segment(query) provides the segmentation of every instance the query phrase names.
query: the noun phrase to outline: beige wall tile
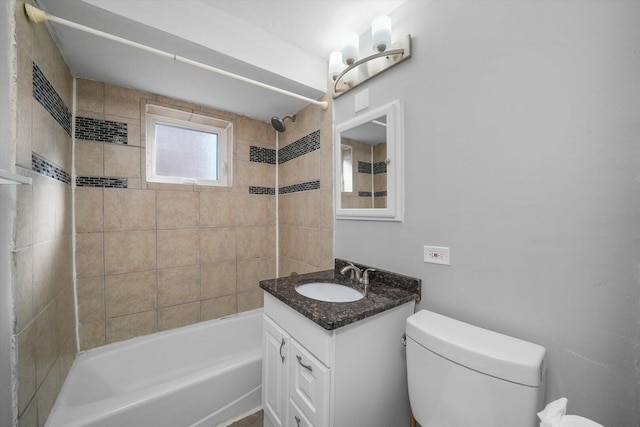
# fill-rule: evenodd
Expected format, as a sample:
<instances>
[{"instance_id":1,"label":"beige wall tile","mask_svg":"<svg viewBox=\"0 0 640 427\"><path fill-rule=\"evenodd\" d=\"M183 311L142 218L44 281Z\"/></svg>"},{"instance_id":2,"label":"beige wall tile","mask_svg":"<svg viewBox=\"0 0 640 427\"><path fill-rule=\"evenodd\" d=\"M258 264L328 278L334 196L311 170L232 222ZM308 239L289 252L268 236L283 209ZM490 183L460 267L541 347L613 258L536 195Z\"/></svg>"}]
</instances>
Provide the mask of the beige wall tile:
<instances>
[{"instance_id":1,"label":"beige wall tile","mask_svg":"<svg viewBox=\"0 0 640 427\"><path fill-rule=\"evenodd\" d=\"M107 320L106 331L106 342L109 343L120 341L139 336L146 335L157 332L157 313L155 309L150 311L114 318Z\"/></svg>"},{"instance_id":2,"label":"beige wall tile","mask_svg":"<svg viewBox=\"0 0 640 427\"><path fill-rule=\"evenodd\" d=\"M235 261L236 257L236 228L207 228L200 231L200 248L201 262L206 263L213 263L225 261Z\"/></svg>"},{"instance_id":3,"label":"beige wall tile","mask_svg":"<svg viewBox=\"0 0 640 427\"><path fill-rule=\"evenodd\" d=\"M241 194L236 197L236 225L240 226L271 225L273 222L272 218L269 218L268 201L268 196L261 195Z\"/></svg>"},{"instance_id":4,"label":"beige wall tile","mask_svg":"<svg viewBox=\"0 0 640 427\"><path fill-rule=\"evenodd\" d=\"M141 115L140 106L140 99L146 96L144 92L124 88L108 84L105 84L104 88L105 96L104 110L105 114L130 118L139 119Z\"/></svg>"},{"instance_id":5,"label":"beige wall tile","mask_svg":"<svg viewBox=\"0 0 640 427\"><path fill-rule=\"evenodd\" d=\"M63 383L60 381L59 368L57 361L50 369L50 371L41 384L36 397L37 403L39 422L40 427L44 427L44 422L48 417L53 405Z\"/></svg>"},{"instance_id":6,"label":"beige wall tile","mask_svg":"<svg viewBox=\"0 0 640 427\"><path fill-rule=\"evenodd\" d=\"M76 236L76 273L78 278L101 276L104 274L104 262L103 237L103 233L78 233Z\"/></svg>"},{"instance_id":7,"label":"beige wall tile","mask_svg":"<svg viewBox=\"0 0 640 427\"><path fill-rule=\"evenodd\" d=\"M105 276L105 286L106 316L109 318L156 309L156 294L157 284L155 271L141 272L128 274Z\"/></svg>"},{"instance_id":8,"label":"beige wall tile","mask_svg":"<svg viewBox=\"0 0 640 427\"><path fill-rule=\"evenodd\" d=\"M158 313L158 327L159 331L190 325L200 321L200 301L192 303L168 307L160 309Z\"/></svg>"},{"instance_id":9,"label":"beige wall tile","mask_svg":"<svg viewBox=\"0 0 640 427\"><path fill-rule=\"evenodd\" d=\"M166 268L199 264L200 260L200 236L197 229L186 229L182 230L157 230L157 262L158 268Z\"/></svg>"},{"instance_id":10,"label":"beige wall tile","mask_svg":"<svg viewBox=\"0 0 640 427\"><path fill-rule=\"evenodd\" d=\"M72 286L68 286L61 292L58 295L54 301L54 306L56 322L58 348L59 352L59 357L64 349L62 345L67 344L69 337L75 337L75 330L76 320L74 291Z\"/></svg>"},{"instance_id":11,"label":"beige wall tile","mask_svg":"<svg viewBox=\"0 0 640 427\"><path fill-rule=\"evenodd\" d=\"M17 200L15 224L14 223L15 237L15 244L17 248L26 247L32 243L32 222L33 212L32 208L33 202L33 185L18 185L16 189Z\"/></svg>"},{"instance_id":12,"label":"beige wall tile","mask_svg":"<svg viewBox=\"0 0 640 427\"><path fill-rule=\"evenodd\" d=\"M78 326L80 341L80 351L98 347L106 344L106 336L105 321L96 321L98 322L82 323Z\"/></svg>"},{"instance_id":13,"label":"beige wall tile","mask_svg":"<svg viewBox=\"0 0 640 427\"><path fill-rule=\"evenodd\" d=\"M224 262L209 264L202 264L201 268L202 274L202 299L206 299L211 298L234 294L236 293L236 262L235 261Z\"/></svg>"},{"instance_id":14,"label":"beige wall tile","mask_svg":"<svg viewBox=\"0 0 640 427\"><path fill-rule=\"evenodd\" d=\"M251 310L263 307L264 292L260 288L255 290L246 292L238 293L237 296L237 300L238 312L242 312Z\"/></svg>"},{"instance_id":15,"label":"beige wall tile","mask_svg":"<svg viewBox=\"0 0 640 427\"><path fill-rule=\"evenodd\" d=\"M75 171L77 176L104 176L104 144L100 142L87 141L81 140L76 140L75 147Z\"/></svg>"},{"instance_id":16,"label":"beige wall tile","mask_svg":"<svg viewBox=\"0 0 640 427\"><path fill-rule=\"evenodd\" d=\"M268 146L275 143L275 139L276 133L269 123L263 122L244 116L238 116L236 128L236 138L241 139L258 143L255 145Z\"/></svg>"},{"instance_id":17,"label":"beige wall tile","mask_svg":"<svg viewBox=\"0 0 640 427\"><path fill-rule=\"evenodd\" d=\"M201 301L201 317L202 321L209 320L226 316L237 313L237 303L236 294Z\"/></svg>"},{"instance_id":18,"label":"beige wall tile","mask_svg":"<svg viewBox=\"0 0 640 427\"><path fill-rule=\"evenodd\" d=\"M94 232L103 230L103 188L80 187L76 187L75 192L76 197L75 212L75 216L76 232Z\"/></svg>"},{"instance_id":19,"label":"beige wall tile","mask_svg":"<svg viewBox=\"0 0 640 427\"><path fill-rule=\"evenodd\" d=\"M55 312L53 305L49 305L35 320L36 335L35 342L36 370L36 384L38 388L41 385L56 360L58 352L58 347L56 325Z\"/></svg>"},{"instance_id":20,"label":"beige wall tile","mask_svg":"<svg viewBox=\"0 0 640 427\"><path fill-rule=\"evenodd\" d=\"M155 200L156 196L154 191L144 190L114 189L104 189L104 225L105 231L131 230L135 230L156 229L156 204Z\"/></svg>"},{"instance_id":21,"label":"beige wall tile","mask_svg":"<svg viewBox=\"0 0 640 427\"><path fill-rule=\"evenodd\" d=\"M259 286L259 281L274 278L275 276L275 257L267 257L265 258L254 258L238 260L237 275L237 292L242 292L257 289Z\"/></svg>"},{"instance_id":22,"label":"beige wall tile","mask_svg":"<svg viewBox=\"0 0 640 427\"><path fill-rule=\"evenodd\" d=\"M268 243L274 240L269 238L269 232L270 228L267 226L258 226L254 227L237 227L237 258L253 258L264 257L272 254L275 248L274 246L269 247Z\"/></svg>"},{"instance_id":23,"label":"beige wall tile","mask_svg":"<svg viewBox=\"0 0 640 427\"><path fill-rule=\"evenodd\" d=\"M72 366L78 351L77 340L76 342L75 326L72 330L73 333L69 334L66 340L61 346L61 351L58 359L59 365L59 372L61 384L63 384Z\"/></svg>"},{"instance_id":24,"label":"beige wall tile","mask_svg":"<svg viewBox=\"0 0 640 427\"><path fill-rule=\"evenodd\" d=\"M18 420L18 427L38 427L37 401L37 399L33 399L27 407L25 411L21 414Z\"/></svg>"},{"instance_id":25,"label":"beige wall tile","mask_svg":"<svg viewBox=\"0 0 640 427\"><path fill-rule=\"evenodd\" d=\"M78 321L81 324L99 321L105 319L104 276L89 278L77 279Z\"/></svg>"},{"instance_id":26,"label":"beige wall tile","mask_svg":"<svg viewBox=\"0 0 640 427\"><path fill-rule=\"evenodd\" d=\"M144 231L108 232L104 234L105 260L105 273L109 275L134 272L149 271L156 268L156 234L155 230Z\"/></svg>"},{"instance_id":27,"label":"beige wall tile","mask_svg":"<svg viewBox=\"0 0 640 427\"><path fill-rule=\"evenodd\" d=\"M14 15L16 28L15 32L17 45L30 53L32 49L32 24L24 11L23 3L34 5L33 0L23 1L17 2Z\"/></svg>"},{"instance_id":28,"label":"beige wall tile","mask_svg":"<svg viewBox=\"0 0 640 427\"><path fill-rule=\"evenodd\" d=\"M158 306L163 307L185 303L199 300L201 292L200 269L200 265L193 265L193 266L164 269L158 271Z\"/></svg>"},{"instance_id":29,"label":"beige wall tile","mask_svg":"<svg viewBox=\"0 0 640 427\"><path fill-rule=\"evenodd\" d=\"M236 225L236 194L225 193L200 192L200 225L203 227L232 227Z\"/></svg>"},{"instance_id":30,"label":"beige wall tile","mask_svg":"<svg viewBox=\"0 0 640 427\"><path fill-rule=\"evenodd\" d=\"M32 84L17 84L16 123L16 141L19 141L16 147L16 164L25 168L31 169L32 142L32 130L33 126L32 113ZM22 49L18 49L18 64L20 64L20 58ZM31 70L31 62L28 57L28 62L29 70Z\"/></svg>"},{"instance_id":31,"label":"beige wall tile","mask_svg":"<svg viewBox=\"0 0 640 427\"><path fill-rule=\"evenodd\" d=\"M32 248L25 248L15 252L14 256L16 280L16 300L15 304L16 316L16 327L17 331L22 331L33 318L34 314L33 299L33 282L32 269L33 263Z\"/></svg>"},{"instance_id":32,"label":"beige wall tile","mask_svg":"<svg viewBox=\"0 0 640 427\"><path fill-rule=\"evenodd\" d=\"M157 191L157 225L159 230L160 229L194 228L198 226L199 220L199 215L200 193L194 192Z\"/></svg>"},{"instance_id":33,"label":"beige wall tile","mask_svg":"<svg viewBox=\"0 0 640 427\"><path fill-rule=\"evenodd\" d=\"M35 324L32 324L17 336L17 364L18 386L18 405L19 413L22 413L27 406L29 402L36 392L36 360L35 349L36 331Z\"/></svg>"},{"instance_id":34,"label":"beige wall tile","mask_svg":"<svg viewBox=\"0 0 640 427\"><path fill-rule=\"evenodd\" d=\"M59 201L55 200L56 188L54 180L36 173L33 175L32 188L33 193L32 216L32 238L34 244L50 241L55 238L56 226L57 228L55 210L56 206Z\"/></svg>"},{"instance_id":35,"label":"beige wall tile","mask_svg":"<svg viewBox=\"0 0 640 427\"><path fill-rule=\"evenodd\" d=\"M76 106L77 110L84 110L99 113L104 113L104 83L86 79L78 78L76 81L76 89L77 93Z\"/></svg>"},{"instance_id":36,"label":"beige wall tile","mask_svg":"<svg viewBox=\"0 0 640 427\"><path fill-rule=\"evenodd\" d=\"M334 233L332 229L325 230L319 230L318 235L319 240L318 249L318 258L315 263L319 268L321 270L334 268Z\"/></svg>"},{"instance_id":37,"label":"beige wall tile","mask_svg":"<svg viewBox=\"0 0 640 427\"><path fill-rule=\"evenodd\" d=\"M104 172L106 176L141 178L141 148L134 146L108 143L104 145Z\"/></svg>"},{"instance_id":38,"label":"beige wall tile","mask_svg":"<svg viewBox=\"0 0 640 427\"><path fill-rule=\"evenodd\" d=\"M33 246L32 283L33 313L36 314L45 308L54 299L56 292L57 275L56 273L60 271L60 267L56 263L58 255L56 241L52 241Z\"/></svg>"}]
</instances>

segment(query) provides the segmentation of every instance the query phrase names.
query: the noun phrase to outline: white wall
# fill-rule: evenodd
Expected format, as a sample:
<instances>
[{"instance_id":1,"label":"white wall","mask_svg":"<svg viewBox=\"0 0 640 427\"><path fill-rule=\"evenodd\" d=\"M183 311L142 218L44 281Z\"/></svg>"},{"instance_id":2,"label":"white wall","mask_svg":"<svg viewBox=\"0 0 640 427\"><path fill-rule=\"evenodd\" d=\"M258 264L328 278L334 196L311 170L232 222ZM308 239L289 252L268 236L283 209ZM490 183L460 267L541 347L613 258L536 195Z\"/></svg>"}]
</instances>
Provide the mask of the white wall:
<instances>
[{"instance_id":1,"label":"white wall","mask_svg":"<svg viewBox=\"0 0 640 427\"><path fill-rule=\"evenodd\" d=\"M639 283L640 185L640 2L611 0L591 1L409 1L394 13L394 36L413 34L413 58L362 86L369 88L371 107L402 97L405 103L406 216L403 224L337 220L335 256L422 278L423 298L420 307L538 343L547 348L549 365L546 402L566 395L570 412L589 417L609 427L640 426L640 288ZM422 245L451 246L452 265L448 267L422 263ZM335 101L335 118L337 124L353 116L353 97L359 88Z\"/></svg>"},{"instance_id":2,"label":"white wall","mask_svg":"<svg viewBox=\"0 0 640 427\"><path fill-rule=\"evenodd\" d=\"M11 220L15 206L15 188L11 185L0 185L0 415L0 427L11 427L13 420L12 379L12 367L13 347L12 343L13 321L13 309L11 287L11 253L12 231ZM12 146L11 90L12 83L11 74L12 70L11 63L13 48L12 44L14 0L0 3L0 51L2 55L0 59L0 169L11 170L13 162Z\"/></svg>"}]
</instances>

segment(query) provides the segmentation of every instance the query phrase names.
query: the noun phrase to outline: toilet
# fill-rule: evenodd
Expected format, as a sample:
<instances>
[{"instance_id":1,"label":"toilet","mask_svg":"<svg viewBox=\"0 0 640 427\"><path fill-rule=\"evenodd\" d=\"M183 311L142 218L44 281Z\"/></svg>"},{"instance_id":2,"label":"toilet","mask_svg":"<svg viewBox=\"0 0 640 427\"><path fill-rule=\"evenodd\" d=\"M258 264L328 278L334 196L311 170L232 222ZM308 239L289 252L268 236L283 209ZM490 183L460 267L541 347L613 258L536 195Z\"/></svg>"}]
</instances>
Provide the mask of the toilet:
<instances>
[{"instance_id":1,"label":"toilet","mask_svg":"<svg viewBox=\"0 0 640 427\"><path fill-rule=\"evenodd\" d=\"M545 347L478 327L426 310L422 310L409 317L406 323L406 350L409 397L413 416L422 427L534 427L538 425L536 414L541 408L544 401L545 359Z\"/></svg>"}]
</instances>

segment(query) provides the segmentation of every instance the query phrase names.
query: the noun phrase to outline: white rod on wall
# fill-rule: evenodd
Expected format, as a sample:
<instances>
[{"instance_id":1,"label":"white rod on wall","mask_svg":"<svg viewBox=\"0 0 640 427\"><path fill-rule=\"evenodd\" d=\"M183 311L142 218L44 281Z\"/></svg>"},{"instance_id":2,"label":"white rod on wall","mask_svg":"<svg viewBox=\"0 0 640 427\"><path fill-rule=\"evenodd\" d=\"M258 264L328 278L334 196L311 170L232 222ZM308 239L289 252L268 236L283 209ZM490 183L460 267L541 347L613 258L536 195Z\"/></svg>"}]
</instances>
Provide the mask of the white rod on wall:
<instances>
[{"instance_id":1,"label":"white rod on wall","mask_svg":"<svg viewBox=\"0 0 640 427\"><path fill-rule=\"evenodd\" d=\"M306 102L320 107L325 111L328 106L328 101L319 101L254 80L244 77L183 57L148 46L101 31L85 26L51 15L29 4L25 4L25 10L30 20L36 23L50 21L91 34L145 51L179 62L209 71L265 89Z\"/></svg>"}]
</instances>

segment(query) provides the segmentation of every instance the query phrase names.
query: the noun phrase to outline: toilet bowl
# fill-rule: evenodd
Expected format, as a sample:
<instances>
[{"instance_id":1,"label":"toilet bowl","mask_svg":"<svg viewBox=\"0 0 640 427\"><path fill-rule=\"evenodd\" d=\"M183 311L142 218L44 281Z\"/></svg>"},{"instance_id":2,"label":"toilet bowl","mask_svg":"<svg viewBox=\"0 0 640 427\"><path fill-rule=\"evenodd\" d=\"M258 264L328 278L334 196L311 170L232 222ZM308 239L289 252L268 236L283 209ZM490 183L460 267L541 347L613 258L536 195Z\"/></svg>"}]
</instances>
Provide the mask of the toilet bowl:
<instances>
[{"instance_id":1,"label":"toilet bowl","mask_svg":"<svg viewBox=\"0 0 640 427\"><path fill-rule=\"evenodd\" d=\"M407 365L409 396L413 415L422 427L536 427L537 414L543 401L545 372L545 348L538 345L481 328L426 310L422 310L409 317L406 324L407 346Z\"/></svg>"}]
</instances>

